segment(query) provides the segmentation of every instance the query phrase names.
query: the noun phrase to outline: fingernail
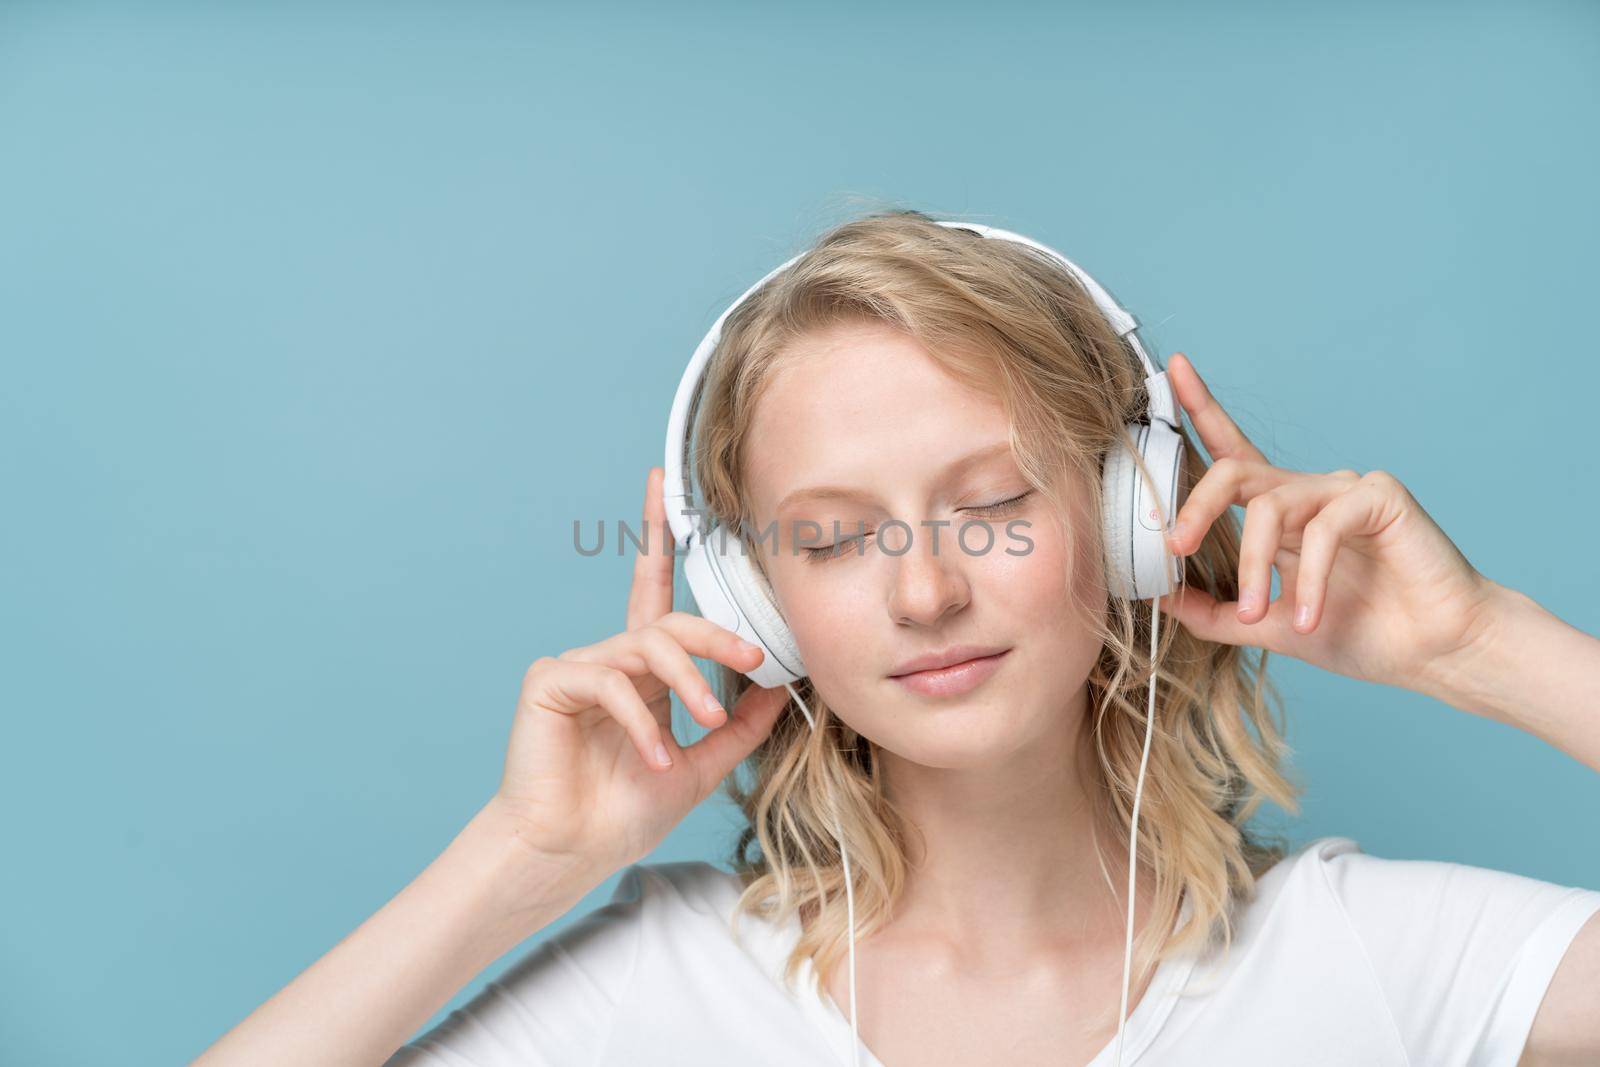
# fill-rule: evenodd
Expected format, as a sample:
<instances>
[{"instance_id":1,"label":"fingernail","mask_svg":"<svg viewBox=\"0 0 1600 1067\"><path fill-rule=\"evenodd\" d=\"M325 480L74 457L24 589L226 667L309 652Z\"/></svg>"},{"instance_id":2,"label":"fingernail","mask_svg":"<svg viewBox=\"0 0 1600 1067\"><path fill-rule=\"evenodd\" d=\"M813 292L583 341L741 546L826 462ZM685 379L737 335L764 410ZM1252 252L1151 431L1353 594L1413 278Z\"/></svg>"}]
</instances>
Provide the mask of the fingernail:
<instances>
[{"instance_id":1,"label":"fingernail","mask_svg":"<svg viewBox=\"0 0 1600 1067\"><path fill-rule=\"evenodd\" d=\"M705 709L710 715L715 716L719 714L726 715L725 709L720 703L714 695L708 694L704 701L704 705Z\"/></svg>"},{"instance_id":2,"label":"fingernail","mask_svg":"<svg viewBox=\"0 0 1600 1067\"><path fill-rule=\"evenodd\" d=\"M749 652L752 651L758 652L762 651L761 646L751 642L741 639L741 643L745 651Z\"/></svg>"},{"instance_id":3,"label":"fingernail","mask_svg":"<svg viewBox=\"0 0 1600 1067\"><path fill-rule=\"evenodd\" d=\"M1244 615L1254 611L1259 604L1260 596L1258 592L1254 590L1247 590L1241 594L1239 602L1238 614Z\"/></svg>"},{"instance_id":4,"label":"fingernail","mask_svg":"<svg viewBox=\"0 0 1600 1067\"><path fill-rule=\"evenodd\" d=\"M1295 624L1297 628L1303 629L1309 624L1311 617L1312 609L1310 604L1302 604L1297 607L1295 617Z\"/></svg>"},{"instance_id":5,"label":"fingernail","mask_svg":"<svg viewBox=\"0 0 1600 1067\"><path fill-rule=\"evenodd\" d=\"M673 763L663 743L658 743L655 749L655 756L659 765L663 767L670 767Z\"/></svg>"},{"instance_id":6,"label":"fingernail","mask_svg":"<svg viewBox=\"0 0 1600 1067\"><path fill-rule=\"evenodd\" d=\"M1181 543L1187 532L1186 524L1180 521L1174 523L1169 532L1169 541L1174 544Z\"/></svg>"}]
</instances>

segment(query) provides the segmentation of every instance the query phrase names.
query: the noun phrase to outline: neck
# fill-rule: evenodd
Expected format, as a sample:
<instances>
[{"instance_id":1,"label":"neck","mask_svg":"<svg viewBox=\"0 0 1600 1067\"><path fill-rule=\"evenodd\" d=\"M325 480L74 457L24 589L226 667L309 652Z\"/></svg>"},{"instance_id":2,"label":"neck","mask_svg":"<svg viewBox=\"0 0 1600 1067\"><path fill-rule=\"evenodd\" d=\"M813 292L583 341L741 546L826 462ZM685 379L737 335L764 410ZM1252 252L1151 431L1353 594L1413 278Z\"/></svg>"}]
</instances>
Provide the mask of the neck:
<instances>
[{"instance_id":1,"label":"neck","mask_svg":"<svg viewBox=\"0 0 1600 1067\"><path fill-rule=\"evenodd\" d=\"M1028 742L993 764L957 769L933 768L910 763L880 750L887 794L915 827L907 846L912 869L892 923L899 933L931 937L977 957L1004 958L1019 949L1049 943L1061 948L1101 950L1113 942L1120 947L1126 919L1127 851L1122 842L1128 827L1111 828L1092 797L1100 787L1086 725L1088 694L1086 686L1056 721L1062 728ZM1136 905L1140 927L1153 901L1153 874L1145 856L1140 859Z\"/></svg>"}]
</instances>

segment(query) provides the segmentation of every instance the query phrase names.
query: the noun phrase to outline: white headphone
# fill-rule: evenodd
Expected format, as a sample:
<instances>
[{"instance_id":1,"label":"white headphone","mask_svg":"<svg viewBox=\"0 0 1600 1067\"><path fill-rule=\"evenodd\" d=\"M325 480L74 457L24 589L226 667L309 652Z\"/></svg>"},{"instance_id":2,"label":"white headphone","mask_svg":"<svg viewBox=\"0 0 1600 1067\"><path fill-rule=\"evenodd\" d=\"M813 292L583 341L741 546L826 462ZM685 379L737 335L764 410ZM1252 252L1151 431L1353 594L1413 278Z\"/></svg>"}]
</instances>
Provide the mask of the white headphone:
<instances>
[{"instance_id":1,"label":"white headphone","mask_svg":"<svg viewBox=\"0 0 1600 1067\"><path fill-rule=\"evenodd\" d=\"M1103 537L1109 594L1128 600L1152 600L1151 660L1154 665L1160 611L1153 601L1172 592L1183 580L1182 562L1165 545L1166 530L1183 501L1182 475L1184 448L1170 382L1145 351L1136 334L1138 323L1090 275L1057 251L1011 231L968 222L938 220L940 225L1031 246L1059 261L1082 284L1118 335L1129 342L1146 370L1147 410L1145 420L1125 424L1126 445L1107 454L1103 470ZM792 685L808 673L768 582L737 536L726 531L702 511L685 480L690 415L706 365L720 339L724 320L751 294L802 257L797 255L767 273L722 312L695 350L677 389L667 428L663 496L675 551L683 554L686 581L701 615L765 650L760 666L745 673L762 688L785 686L815 731L816 722ZM1116 1061L1120 1066L1131 963L1138 813L1154 718L1154 677L1152 673L1145 740L1135 793L1130 840L1127 936ZM856 1016L853 885L842 830L835 821L844 874L849 930L850 1015L854 1063L859 1064L860 1042ZM1150 478L1141 478L1134 456L1141 456Z\"/></svg>"}]
</instances>

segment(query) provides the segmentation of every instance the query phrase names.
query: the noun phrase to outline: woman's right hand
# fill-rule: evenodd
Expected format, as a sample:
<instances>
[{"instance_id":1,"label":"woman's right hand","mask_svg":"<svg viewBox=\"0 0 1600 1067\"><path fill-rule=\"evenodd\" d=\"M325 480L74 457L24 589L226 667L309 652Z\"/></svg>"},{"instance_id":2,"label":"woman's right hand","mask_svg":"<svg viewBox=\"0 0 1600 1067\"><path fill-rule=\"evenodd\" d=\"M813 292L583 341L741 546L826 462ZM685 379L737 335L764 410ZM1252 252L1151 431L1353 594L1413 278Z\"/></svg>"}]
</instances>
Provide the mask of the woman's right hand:
<instances>
[{"instance_id":1,"label":"woman's right hand","mask_svg":"<svg viewBox=\"0 0 1600 1067\"><path fill-rule=\"evenodd\" d=\"M734 706L732 718L713 704L716 696L690 656L712 659L740 671L755 669L765 653L727 629L701 617L672 610L674 558L662 495L663 468L652 467L647 478L644 551L637 551L625 630L601 641L536 660L524 675L500 787L491 803L511 817L518 837L541 858L561 867L578 866L597 882L645 856L769 734L789 695L784 688L748 687ZM671 728L671 692L710 733L687 749L678 745ZM663 746L672 765L660 765L656 746Z\"/></svg>"}]
</instances>

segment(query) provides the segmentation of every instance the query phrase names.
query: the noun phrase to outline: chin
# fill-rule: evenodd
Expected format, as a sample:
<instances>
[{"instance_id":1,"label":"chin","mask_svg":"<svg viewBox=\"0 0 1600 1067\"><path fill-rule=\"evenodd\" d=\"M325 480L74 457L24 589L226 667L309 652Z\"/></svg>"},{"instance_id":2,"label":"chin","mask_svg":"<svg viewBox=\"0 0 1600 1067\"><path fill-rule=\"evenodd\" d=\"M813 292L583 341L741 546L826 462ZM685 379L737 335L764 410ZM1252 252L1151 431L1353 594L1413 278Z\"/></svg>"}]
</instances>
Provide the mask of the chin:
<instances>
[{"instance_id":1,"label":"chin","mask_svg":"<svg viewBox=\"0 0 1600 1067\"><path fill-rule=\"evenodd\" d=\"M903 702L903 711L894 718L899 729L878 742L902 758L922 766L952 770L980 768L1003 760L1032 743L1043 726L1018 713L1024 705L1003 695L953 700Z\"/></svg>"},{"instance_id":2,"label":"chin","mask_svg":"<svg viewBox=\"0 0 1600 1067\"><path fill-rule=\"evenodd\" d=\"M1017 745L981 745L966 741L959 741L946 745L930 745L924 740L896 753L900 758L924 768L952 771L966 771L983 770L1004 765L1009 762L1019 750Z\"/></svg>"}]
</instances>

